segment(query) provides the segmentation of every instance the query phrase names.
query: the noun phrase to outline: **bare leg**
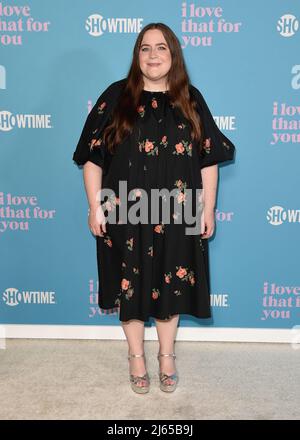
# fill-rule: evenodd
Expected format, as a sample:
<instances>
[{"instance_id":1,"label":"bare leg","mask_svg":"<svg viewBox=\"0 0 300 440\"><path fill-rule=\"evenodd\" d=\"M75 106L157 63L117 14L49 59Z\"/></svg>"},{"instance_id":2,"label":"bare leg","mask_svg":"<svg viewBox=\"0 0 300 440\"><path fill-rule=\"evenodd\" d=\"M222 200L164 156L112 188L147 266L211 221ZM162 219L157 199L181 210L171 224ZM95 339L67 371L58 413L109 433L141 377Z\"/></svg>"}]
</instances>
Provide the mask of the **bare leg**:
<instances>
[{"instance_id":1,"label":"bare leg","mask_svg":"<svg viewBox=\"0 0 300 440\"><path fill-rule=\"evenodd\" d=\"M174 352L174 344L176 336L178 322L179 318L179 314L171 316L173 317L168 320L160 320L156 319L156 326L159 342L159 352L163 354L168 354ZM160 357L160 370L168 375L175 373L175 361L173 357ZM174 382L171 378L166 381L167 384L173 384Z\"/></svg>"},{"instance_id":2,"label":"bare leg","mask_svg":"<svg viewBox=\"0 0 300 440\"><path fill-rule=\"evenodd\" d=\"M127 321L123 321L121 322L128 344L128 354L140 354L144 353L144 322L139 320L131 320ZM129 362L130 362L130 374L142 376L146 373L145 362L144 356L140 358L131 358ZM140 386L145 386L146 382L142 380L138 382Z\"/></svg>"}]
</instances>

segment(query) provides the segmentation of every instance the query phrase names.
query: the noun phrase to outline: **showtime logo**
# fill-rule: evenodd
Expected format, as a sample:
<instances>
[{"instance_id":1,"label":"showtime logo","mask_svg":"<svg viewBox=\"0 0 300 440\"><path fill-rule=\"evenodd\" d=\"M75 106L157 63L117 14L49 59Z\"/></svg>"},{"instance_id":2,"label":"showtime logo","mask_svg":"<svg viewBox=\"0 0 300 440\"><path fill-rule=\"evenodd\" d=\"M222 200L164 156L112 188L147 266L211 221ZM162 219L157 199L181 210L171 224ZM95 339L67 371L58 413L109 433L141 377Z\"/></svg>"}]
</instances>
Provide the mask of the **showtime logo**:
<instances>
[{"instance_id":1,"label":"showtime logo","mask_svg":"<svg viewBox=\"0 0 300 440\"><path fill-rule=\"evenodd\" d=\"M3 300L6 305L13 307L18 305L22 303L23 304L56 304L55 296L55 292L49 291L20 291L15 288L7 288L3 293Z\"/></svg>"},{"instance_id":2,"label":"showtime logo","mask_svg":"<svg viewBox=\"0 0 300 440\"><path fill-rule=\"evenodd\" d=\"M143 18L105 18L99 14L91 14L87 19L85 24L85 28L90 35L94 37L98 37L102 35L106 32L111 33L138 33L141 31L142 27Z\"/></svg>"},{"instance_id":3,"label":"showtime logo","mask_svg":"<svg viewBox=\"0 0 300 440\"><path fill-rule=\"evenodd\" d=\"M294 15L290 14L286 14L282 16L281 16L277 23L277 30L280 34L281 36L286 37L290 37L294 35L298 31L299 27L299 22L297 18Z\"/></svg>"},{"instance_id":4,"label":"showtime logo","mask_svg":"<svg viewBox=\"0 0 300 440\"><path fill-rule=\"evenodd\" d=\"M272 206L267 212L266 218L271 225L277 226L283 224L284 222L295 223L299 223L300 221L300 210L298 209L284 209L283 207L279 206Z\"/></svg>"},{"instance_id":5,"label":"showtime logo","mask_svg":"<svg viewBox=\"0 0 300 440\"><path fill-rule=\"evenodd\" d=\"M22 114L13 115L11 112L3 110L4 111L0 111L0 131L10 131L14 128L31 128L35 129L40 128L52 128L50 119L51 115Z\"/></svg>"},{"instance_id":6,"label":"showtime logo","mask_svg":"<svg viewBox=\"0 0 300 440\"><path fill-rule=\"evenodd\" d=\"M213 307L220 307L225 308L229 307L228 298L228 294L211 294L210 297L210 305Z\"/></svg>"}]
</instances>

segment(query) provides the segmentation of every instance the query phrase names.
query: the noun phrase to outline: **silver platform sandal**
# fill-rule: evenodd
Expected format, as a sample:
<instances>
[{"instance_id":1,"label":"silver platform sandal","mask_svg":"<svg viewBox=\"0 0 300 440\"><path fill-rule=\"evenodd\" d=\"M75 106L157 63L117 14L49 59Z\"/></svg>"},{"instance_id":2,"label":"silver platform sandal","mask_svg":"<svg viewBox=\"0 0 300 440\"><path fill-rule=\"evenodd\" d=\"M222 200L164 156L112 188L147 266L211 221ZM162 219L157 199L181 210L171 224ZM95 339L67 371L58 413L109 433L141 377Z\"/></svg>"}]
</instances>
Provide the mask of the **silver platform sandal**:
<instances>
[{"instance_id":1,"label":"silver platform sandal","mask_svg":"<svg viewBox=\"0 0 300 440\"><path fill-rule=\"evenodd\" d=\"M130 374L129 375L131 387L134 392L142 394L149 392L150 384L150 379L148 374L147 372L142 376L141 376ZM128 360L135 357L145 357L144 353L142 354L128 354ZM137 384L142 381L146 381L146 385L142 386Z\"/></svg>"},{"instance_id":2,"label":"silver platform sandal","mask_svg":"<svg viewBox=\"0 0 300 440\"><path fill-rule=\"evenodd\" d=\"M177 372L176 369L174 374L168 375L165 373L161 372L159 367L159 369L158 374L159 372L160 389L165 392L171 392L175 391L176 388L179 380L179 377ZM176 360L176 356L175 353L165 354L158 353L157 357L158 361L160 357L172 357ZM168 378L175 382L171 384L166 383Z\"/></svg>"}]
</instances>

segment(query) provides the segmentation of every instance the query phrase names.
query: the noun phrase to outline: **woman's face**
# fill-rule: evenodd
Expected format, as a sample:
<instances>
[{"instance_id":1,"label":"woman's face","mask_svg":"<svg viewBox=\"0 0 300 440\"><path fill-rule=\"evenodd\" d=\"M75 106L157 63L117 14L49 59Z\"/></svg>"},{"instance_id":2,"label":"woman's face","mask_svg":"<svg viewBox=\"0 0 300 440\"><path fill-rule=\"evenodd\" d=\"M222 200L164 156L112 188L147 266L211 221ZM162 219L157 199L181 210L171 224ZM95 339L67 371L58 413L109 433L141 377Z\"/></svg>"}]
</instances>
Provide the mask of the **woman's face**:
<instances>
[{"instance_id":1,"label":"woman's face","mask_svg":"<svg viewBox=\"0 0 300 440\"><path fill-rule=\"evenodd\" d=\"M149 81L155 81L157 82L163 79L167 79L167 75L170 69L172 60L171 59L171 53L163 34L160 30L156 29L152 29L145 32L140 48L139 53L139 62L142 73L147 79Z\"/></svg>"}]
</instances>

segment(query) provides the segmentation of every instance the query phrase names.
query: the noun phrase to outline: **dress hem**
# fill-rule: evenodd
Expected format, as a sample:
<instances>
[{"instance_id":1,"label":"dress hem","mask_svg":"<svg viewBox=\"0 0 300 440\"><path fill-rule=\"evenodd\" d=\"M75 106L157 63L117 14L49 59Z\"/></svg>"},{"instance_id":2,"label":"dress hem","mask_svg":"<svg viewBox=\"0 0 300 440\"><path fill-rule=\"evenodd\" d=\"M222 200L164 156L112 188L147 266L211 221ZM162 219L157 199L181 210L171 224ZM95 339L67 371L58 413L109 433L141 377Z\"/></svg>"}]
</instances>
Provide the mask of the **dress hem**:
<instances>
[{"instance_id":1,"label":"dress hem","mask_svg":"<svg viewBox=\"0 0 300 440\"><path fill-rule=\"evenodd\" d=\"M212 314L205 314L201 315L194 313L190 311L175 311L168 314L168 317L163 317L160 315L156 315L152 314L143 317L134 315L131 317L125 320L121 320L120 317L120 312L118 317L121 322L126 321L124 322L131 320L139 320L145 322L147 322L152 318L160 320L167 320L171 318L173 316L178 314L181 315L189 315L193 317L195 317L199 319L208 319L212 318ZM103 310L107 310L120 309L120 306L104 307L103 307L99 305L99 308Z\"/></svg>"}]
</instances>

